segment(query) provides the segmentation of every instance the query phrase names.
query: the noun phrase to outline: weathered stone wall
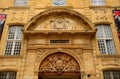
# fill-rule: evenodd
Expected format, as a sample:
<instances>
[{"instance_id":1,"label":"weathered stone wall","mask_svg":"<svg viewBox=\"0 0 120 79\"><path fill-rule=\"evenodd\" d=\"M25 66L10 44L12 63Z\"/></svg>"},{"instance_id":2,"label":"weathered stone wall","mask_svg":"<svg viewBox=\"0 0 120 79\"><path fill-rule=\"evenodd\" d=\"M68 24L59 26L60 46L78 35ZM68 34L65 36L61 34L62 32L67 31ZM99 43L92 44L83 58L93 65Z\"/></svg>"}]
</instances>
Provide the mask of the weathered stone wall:
<instances>
[{"instance_id":1,"label":"weathered stone wall","mask_svg":"<svg viewBox=\"0 0 120 79\"><path fill-rule=\"evenodd\" d=\"M106 5L104 6L92 6L91 1L92 0L66 0L66 6L59 7L52 6L52 0L28 0L28 5L26 6L20 7L14 6L14 0L0 0L0 14L7 14L6 22L5 23L2 37L0 41L0 71L17 71L17 79L38 79L38 75L39 67L42 62L47 56L56 52L62 52L67 54L75 58L79 65L82 76L80 76L84 79L88 79L87 75L89 74L91 75L89 79L103 79L103 76L102 71L108 69L120 69L120 46L114 21L112 12L115 8L116 7L120 6L120 1L118 0L106 0ZM82 24L84 21L80 24L78 24L79 28L78 29L82 32L79 34L75 34L79 32L78 31L73 32L73 29L66 32L62 31L54 30L56 31L51 34L49 34L49 32L43 30L47 29L45 28L41 31L44 33L39 33L41 29L39 26L39 22L37 20L33 23L38 23L29 29L28 28L29 33L25 33L23 30L23 35L22 47L21 51L20 56L5 56L4 53L6 42L8 31L9 26L12 25L24 25L24 29L22 30L26 29L28 27L26 27L31 21L31 20L35 19L37 15L46 10L51 9L51 8L56 9L54 8L59 8L70 9L78 12L86 18L86 17L94 24L102 24L100 23L106 24L110 24L111 28L112 28L113 36L114 41L116 50L116 55L100 55L99 52L97 42L95 35L95 29L93 33L90 32L91 30L88 32L85 30L88 28L84 28L85 24ZM55 39L68 39L70 40L70 44L61 45L59 44L53 44L51 45L49 41L54 38ZM76 22L76 19L68 18L72 20L72 22ZM49 24L48 20L43 21ZM53 19L53 18L54 17L50 18Z\"/></svg>"}]
</instances>

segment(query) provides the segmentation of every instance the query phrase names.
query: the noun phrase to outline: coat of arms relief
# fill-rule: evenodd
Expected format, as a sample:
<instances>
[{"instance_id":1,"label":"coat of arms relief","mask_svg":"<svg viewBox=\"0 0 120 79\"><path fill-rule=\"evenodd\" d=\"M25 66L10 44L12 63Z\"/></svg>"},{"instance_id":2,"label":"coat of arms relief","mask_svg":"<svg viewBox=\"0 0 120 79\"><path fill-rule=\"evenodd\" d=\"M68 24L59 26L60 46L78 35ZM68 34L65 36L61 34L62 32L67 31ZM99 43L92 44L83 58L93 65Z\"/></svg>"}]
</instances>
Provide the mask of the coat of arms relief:
<instances>
[{"instance_id":1,"label":"coat of arms relief","mask_svg":"<svg viewBox=\"0 0 120 79\"><path fill-rule=\"evenodd\" d=\"M33 29L36 30L81 30L85 29L78 24L78 23L73 20L69 18L61 17L55 17L57 18L52 18L48 20L43 22L44 23L40 23L40 24L36 26L37 27Z\"/></svg>"}]
</instances>

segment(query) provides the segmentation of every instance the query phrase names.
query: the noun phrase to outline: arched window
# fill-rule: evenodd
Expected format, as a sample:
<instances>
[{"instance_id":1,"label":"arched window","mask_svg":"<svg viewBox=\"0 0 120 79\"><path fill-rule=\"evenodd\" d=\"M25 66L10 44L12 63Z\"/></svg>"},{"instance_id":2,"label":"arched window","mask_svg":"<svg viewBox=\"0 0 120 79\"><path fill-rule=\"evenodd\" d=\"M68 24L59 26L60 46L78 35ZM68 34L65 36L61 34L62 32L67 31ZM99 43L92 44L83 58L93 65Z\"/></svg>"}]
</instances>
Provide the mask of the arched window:
<instances>
[{"instance_id":1,"label":"arched window","mask_svg":"<svg viewBox=\"0 0 120 79\"><path fill-rule=\"evenodd\" d=\"M22 26L10 26L9 28L7 40L5 52L5 55L19 55L20 53L21 48L22 34Z\"/></svg>"},{"instance_id":2,"label":"arched window","mask_svg":"<svg viewBox=\"0 0 120 79\"><path fill-rule=\"evenodd\" d=\"M103 71L103 73L104 79L120 79L120 71L110 70L106 70L108 71Z\"/></svg>"},{"instance_id":3,"label":"arched window","mask_svg":"<svg viewBox=\"0 0 120 79\"><path fill-rule=\"evenodd\" d=\"M115 54L115 48L114 44L113 39L111 28L109 25L98 25L96 26L97 30L97 35L96 33L98 41L99 51L101 54Z\"/></svg>"},{"instance_id":4,"label":"arched window","mask_svg":"<svg viewBox=\"0 0 120 79\"><path fill-rule=\"evenodd\" d=\"M2 71L4 72L0 72L0 79L16 79L16 72L10 71Z\"/></svg>"}]
</instances>

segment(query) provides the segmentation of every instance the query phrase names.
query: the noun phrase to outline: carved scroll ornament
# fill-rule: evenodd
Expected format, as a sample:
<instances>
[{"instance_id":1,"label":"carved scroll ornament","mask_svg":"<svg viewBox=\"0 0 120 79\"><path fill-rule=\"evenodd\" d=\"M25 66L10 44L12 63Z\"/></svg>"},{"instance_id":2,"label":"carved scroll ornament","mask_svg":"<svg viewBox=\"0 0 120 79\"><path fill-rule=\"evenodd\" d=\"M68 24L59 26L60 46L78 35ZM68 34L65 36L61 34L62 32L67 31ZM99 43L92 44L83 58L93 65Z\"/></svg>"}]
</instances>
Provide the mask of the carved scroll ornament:
<instances>
[{"instance_id":1,"label":"carved scroll ornament","mask_svg":"<svg viewBox=\"0 0 120 79\"><path fill-rule=\"evenodd\" d=\"M40 71L78 71L79 69L79 67L77 63L74 58L73 58L70 56L66 54L60 53L55 53L57 54L53 54L49 56L46 58L45 59L41 64L40 69Z\"/></svg>"}]
</instances>

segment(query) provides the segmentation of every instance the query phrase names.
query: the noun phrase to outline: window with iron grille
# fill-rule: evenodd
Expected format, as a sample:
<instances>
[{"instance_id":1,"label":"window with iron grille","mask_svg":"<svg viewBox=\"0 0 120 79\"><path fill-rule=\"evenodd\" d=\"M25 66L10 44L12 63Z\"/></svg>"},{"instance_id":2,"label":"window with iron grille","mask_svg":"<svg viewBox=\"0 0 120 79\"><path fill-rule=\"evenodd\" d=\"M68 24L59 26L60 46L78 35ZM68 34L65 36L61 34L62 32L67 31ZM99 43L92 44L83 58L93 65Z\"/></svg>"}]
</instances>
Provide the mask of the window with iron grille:
<instances>
[{"instance_id":1,"label":"window with iron grille","mask_svg":"<svg viewBox=\"0 0 120 79\"><path fill-rule=\"evenodd\" d=\"M112 35L111 27L108 25L98 25L96 26L97 30L97 35L96 33L98 41L99 50L101 54L115 54L115 48Z\"/></svg>"},{"instance_id":2,"label":"window with iron grille","mask_svg":"<svg viewBox=\"0 0 120 79\"><path fill-rule=\"evenodd\" d=\"M14 5L17 6L26 6L27 4L27 0L14 0Z\"/></svg>"},{"instance_id":3,"label":"window with iron grille","mask_svg":"<svg viewBox=\"0 0 120 79\"><path fill-rule=\"evenodd\" d=\"M5 55L19 55L20 53L21 46L22 36L22 27L20 26L10 26L9 29L7 40L5 52Z\"/></svg>"},{"instance_id":4,"label":"window with iron grille","mask_svg":"<svg viewBox=\"0 0 120 79\"><path fill-rule=\"evenodd\" d=\"M105 5L105 1L103 0L92 0L92 5Z\"/></svg>"},{"instance_id":5,"label":"window with iron grille","mask_svg":"<svg viewBox=\"0 0 120 79\"><path fill-rule=\"evenodd\" d=\"M5 72L0 72L0 79L16 79L16 72L8 71L3 71Z\"/></svg>"},{"instance_id":6,"label":"window with iron grille","mask_svg":"<svg viewBox=\"0 0 120 79\"><path fill-rule=\"evenodd\" d=\"M120 71L112 71L108 70L110 71L104 71L103 73L104 79L120 79Z\"/></svg>"}]
</instances>

